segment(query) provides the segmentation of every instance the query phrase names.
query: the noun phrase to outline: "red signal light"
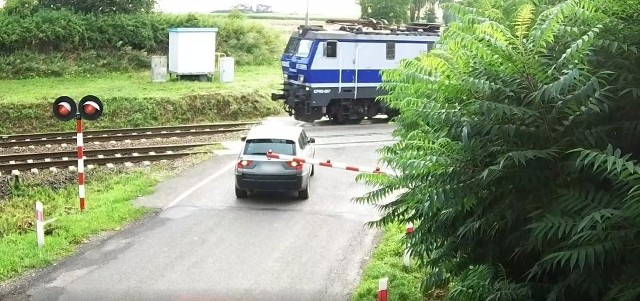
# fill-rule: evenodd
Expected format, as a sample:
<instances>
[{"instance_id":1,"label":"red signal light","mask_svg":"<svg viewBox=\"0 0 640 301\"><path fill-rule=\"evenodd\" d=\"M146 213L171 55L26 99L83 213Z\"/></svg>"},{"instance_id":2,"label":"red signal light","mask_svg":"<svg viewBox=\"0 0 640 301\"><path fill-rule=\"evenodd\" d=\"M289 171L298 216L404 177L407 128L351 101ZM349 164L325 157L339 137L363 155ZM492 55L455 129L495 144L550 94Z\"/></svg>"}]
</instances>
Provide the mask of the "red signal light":
<instances>
[{"instance_id":1,"label":"red signal light","mask_svg":"<svg viewBox=\"0 0 640 301\"><path fill-rule=\"evenodd\" d=\"M59 104L57 110L59 115L65 117L69 115L70 111L70 110L67 106L69 105L66 103L62 104Z\"/></svg>"},{"instance_id":2,"label":"red signal light","mask_svg":"<svg viewBox=\"0 0 640 301\"><path fill-rule=\"evenodd\" d=\"M96 111L96 109L93 105L87 104L86 103L83 107L83 110L85 114L90 115L94 115Z\"/></svg>"},{"instance_id":3,"label":"red signal light","mask_svg":"<svg viewBox=\"0 0 640 301\"><path fill-rule=\"evenodd\" d=\"M104 108L103 104L99 98L95 96L91 95L87 95L81 99L80 104L79 102L80 112L82 119L94 120L98 119L104 112Z\"/></svg>"},{"instance_id":4,"label":"red signal light","mask_svg":"<svg viewBox=\"0 0 640 301\"><path fill-rule=\"evenodd\" d=\"M77 109L76 104L73 99L67 96L61 96L55 100L53 104L52 111L53 115L59 120L63 121L67 121L72 119L76 117Z\"/></svg>"}]
</instances>

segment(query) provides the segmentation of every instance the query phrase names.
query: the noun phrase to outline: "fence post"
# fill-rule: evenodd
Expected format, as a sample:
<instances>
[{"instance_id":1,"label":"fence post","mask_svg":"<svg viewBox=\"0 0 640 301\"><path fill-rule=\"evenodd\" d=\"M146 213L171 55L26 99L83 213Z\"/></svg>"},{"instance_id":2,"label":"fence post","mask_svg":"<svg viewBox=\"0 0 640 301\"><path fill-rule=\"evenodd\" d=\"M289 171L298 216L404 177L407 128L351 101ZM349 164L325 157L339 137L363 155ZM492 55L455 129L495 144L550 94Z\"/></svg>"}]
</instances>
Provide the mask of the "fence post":
<instances>
[{"instance_id":1,"label":"fence post","mask_svg":"<svg viewBox=\"0 0 640 301\"><path fill-rule=\"evenodd\" d=\"M378 300L379 301L388 301L388 277L384 277L386 278L381 278L379 281Z\"/></svg>"},{"instance_id":2,"label":"fence post","mask_svg":"<svg viewBox=\"0 0 640 301\"><path fill-rule=\"evenodd\" d=\"M36 224L36 231L38 247L40 248L44 246L44 227L45 223L44 218L44 211L43 204L39 201L37 201L35 206Z\"/></svg>"},{"instance_id":3,"label":"fence post","mask_svg":"<svg viewBox=\"0 0 640 301\"><path fill-rule=\"evenodd\" d=\"M408 267L411 265L411 259L409 249L409 241L412 234L414 230L413 225L410 221L406 227L406 239L404 255L403 261L405 266Z\"/></svg>"}]
</instances>

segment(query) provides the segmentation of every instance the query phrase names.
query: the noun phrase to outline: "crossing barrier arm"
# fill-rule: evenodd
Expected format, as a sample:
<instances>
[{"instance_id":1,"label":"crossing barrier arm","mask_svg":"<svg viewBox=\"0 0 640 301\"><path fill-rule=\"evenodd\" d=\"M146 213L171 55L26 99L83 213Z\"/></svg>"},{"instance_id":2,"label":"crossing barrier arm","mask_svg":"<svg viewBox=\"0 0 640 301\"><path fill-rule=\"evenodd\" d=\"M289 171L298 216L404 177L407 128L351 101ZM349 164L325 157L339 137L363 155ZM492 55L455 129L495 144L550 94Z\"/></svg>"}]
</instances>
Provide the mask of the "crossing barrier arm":
<instances>
[{"instance_id":1,"label":"crossing barrier arm","mask_svg":"<svg viewBox=\"0 0 640 301\"><path fill-rule=\"evenodd\" d=\"M266 156L271 159L281 159L293 161L300 163L305 163L312 164L325 167L342 169L345 170L360 172L364 172L378 174L394 175L395 174L390 172L381 170L380 167L370 168L372 167L360 167L332 162L328 159L323 161L323 160L286 155L274 153L270 150L266 153Z\"/></svg>"}]
</instances>

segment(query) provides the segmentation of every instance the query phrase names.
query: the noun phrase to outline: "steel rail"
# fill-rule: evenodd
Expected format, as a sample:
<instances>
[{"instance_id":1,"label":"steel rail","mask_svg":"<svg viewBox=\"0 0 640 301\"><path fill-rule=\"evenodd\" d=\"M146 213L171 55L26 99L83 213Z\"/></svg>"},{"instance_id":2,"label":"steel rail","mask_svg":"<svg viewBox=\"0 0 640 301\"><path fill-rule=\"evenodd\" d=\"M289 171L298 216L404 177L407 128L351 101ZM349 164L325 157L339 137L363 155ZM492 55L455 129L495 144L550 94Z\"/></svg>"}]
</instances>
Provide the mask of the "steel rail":
<instances>
[{"instance_id":1,"label":"steel rail","mask_svg":"<svg viewBox=\"0 0 640 301\"><path fill-rule=\"evenodd\" d=\"M85 159L85 165L103 165L119 163L135 163L149 161L147 162L175 159L186 156L196 154L205 154L210 152L202 151L192 151L188 152L183 152L160 154L148 154L135 156L131 155L118 157L100 158L89 158ZM26 170L37 169L41 169L55 167L67 167L76 165L76 160L53 160L41 162L8 164L4 163L0 163L0 171Z\"/></svg>"},{"instance_id":2,"label":"steel rail","mask_svg":"<svg viewBox=\"0 0 640 301\"><path fill-rule=\"evenodd\" d=\"M128 128L112 129L92 130L87 130L83 132L85 137L90 136L95 136L121 134L141 133L160 132L176 132L219 129L229 127L251 126L260 123L258 122L227 122L225 123L202 124L169 126L148 127ZM0 135L0 140L6 141L25 140L50 139L67 138L75 138L76 132L73 131L69 132L59 132L37 133L6 135Z\"/></svg>"},{"instance_id":3,"label":"steel rail","mask_svg":"<svg viewBox=\"0 0 640 301\"><path fill-rule=\"evenodd\" d=\"M214 145L218 143L195 143L191 144L162 145L154 146L134 147L122 148L104 149L84 150L85 157L107 156L119 154L121 155L126 154L159 152L176 151L192 148L206 146ZM30 160L56 159L63 158L77 158L77 151L73 151L49 152L0 155L0 163L15 161L22 161L26 162Z\"/></svg>"},{"instance_id":4,"label":"steel rail","mask_svg":"<svg viewBox=\"0 0 640 301\"><path fill-rule=\"evenodd\" d=\"M90 142L118 141L133 140L137 140L159 138L184 137L213 135L243 131L249 129L249 127L244 127L242 128L216 129L206 129L191 131L165 132L124 133L120 134L107 134L99 136L94 135L88 136L84 136L85 143ZM74 137L58 137L55 139L48 139L44 138L35 140L26 140L0 141L0 148L8 148L26 146L46 145L57 144L74 144L76 141L75 135Z\"/></svg>"}]
</instances>

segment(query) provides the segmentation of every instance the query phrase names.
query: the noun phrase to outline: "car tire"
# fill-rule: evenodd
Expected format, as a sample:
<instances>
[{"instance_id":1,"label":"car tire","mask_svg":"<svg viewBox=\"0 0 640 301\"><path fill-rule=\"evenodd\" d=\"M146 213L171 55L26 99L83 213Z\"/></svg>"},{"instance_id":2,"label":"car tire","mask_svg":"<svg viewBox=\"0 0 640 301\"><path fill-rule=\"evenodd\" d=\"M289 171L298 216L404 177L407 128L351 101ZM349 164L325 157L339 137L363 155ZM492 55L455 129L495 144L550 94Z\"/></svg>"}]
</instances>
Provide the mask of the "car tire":
<instances>
[{"instance_id":1,"label":"car tire","mask_svg":"<svg viewBox=\"0 0 640 301\"><path fill-rule=\"evenodd\" d=\"M236 187L235 190L235 194L237 198L246 198L248 196L248 192L245 190L240 189Z\"/></svg>"},{"instance_id":2,"label":"car tire","mask_svg":"<svg viewBox=\"0 0 640 301\"><path fill-rule=\"evenodd\" d=\"M298 191L298 199L303 200L307 200L309 198L309 194L310 182L308 182L307 187L303 190Z\"/></svg>"}]
</instances>

